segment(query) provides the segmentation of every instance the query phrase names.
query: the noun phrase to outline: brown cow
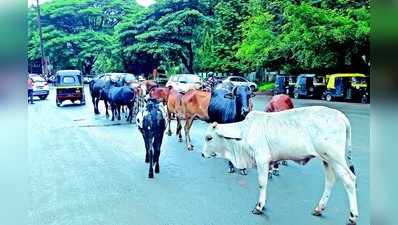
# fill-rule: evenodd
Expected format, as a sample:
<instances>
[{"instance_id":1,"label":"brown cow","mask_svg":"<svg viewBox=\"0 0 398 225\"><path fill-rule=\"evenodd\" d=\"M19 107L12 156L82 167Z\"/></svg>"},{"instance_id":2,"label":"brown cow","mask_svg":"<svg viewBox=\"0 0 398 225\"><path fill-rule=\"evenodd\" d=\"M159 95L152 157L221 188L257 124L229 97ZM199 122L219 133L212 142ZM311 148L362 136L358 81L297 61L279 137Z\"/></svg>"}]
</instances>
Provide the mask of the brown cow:
<instances>
[{"instance_id":1,"label":"brown cow","mask_svg":"<svg viewBox=\"0 0 398 225\"><path fill-rule=\"evenodd\" d=\"M177 128L176 133L179 137L179 141L182 142L182 138L181 131L182 127L181 122L183 112L182 107L182 100L183 94L180 93L171 87L170 87L167 99L167 105L168 125L168 134L170 137L172 133L171 130L170 125L172 117L172 114L174 114L176 118L177 122Z\"/></svg>"},{"instance_id":2,"label":"brown cow","mask_svg":"<svg viewBox=\"0 0 398 225\"><path fill-rule=\"evenodd\" d=\"M182 112L185 118L185 125L184 127L185 139L188 150L193 150L193 146L191 143L190 133L189 132L193 122L194 118L197 117L202 120L209 120L208 109L211 97L211 93L205 91L197 90L189 90L181 99L181 106Z\"/></svg>"},{"instance_id":3,"label":"brown cow","mask_svg":"<svg viewBox=\"0 0 398 225\"><path fill-rule=\"evenodd\" d=\"M155 99L159 101L164 103L165 104L167 103L171 87L154 87L150 90L149 95L150 97Z\"/></svg>"}]
</instances>

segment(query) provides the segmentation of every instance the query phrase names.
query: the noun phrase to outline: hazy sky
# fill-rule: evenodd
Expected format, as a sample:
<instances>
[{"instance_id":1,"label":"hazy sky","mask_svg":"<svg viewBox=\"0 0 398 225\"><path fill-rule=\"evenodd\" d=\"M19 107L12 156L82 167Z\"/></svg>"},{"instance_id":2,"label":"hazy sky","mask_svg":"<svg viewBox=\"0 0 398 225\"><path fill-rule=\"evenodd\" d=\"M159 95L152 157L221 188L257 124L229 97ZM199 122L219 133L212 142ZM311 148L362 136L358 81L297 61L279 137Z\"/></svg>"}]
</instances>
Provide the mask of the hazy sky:
<instances>
[{"instance_id":1,"label":"hazy sky","mask_svg":"<svg viewBox=\"0 0 398 225\"><path fill-rule=\"evenodd\" d=\"M145 6L148 6L154 3L156 1L154 0L136 0L138 4ZM35 5L37 0L28 0L28 6L31 6L32 4ZM46 2L51 0L39 0L40 3Z\"/></svg>"}]
</instances>

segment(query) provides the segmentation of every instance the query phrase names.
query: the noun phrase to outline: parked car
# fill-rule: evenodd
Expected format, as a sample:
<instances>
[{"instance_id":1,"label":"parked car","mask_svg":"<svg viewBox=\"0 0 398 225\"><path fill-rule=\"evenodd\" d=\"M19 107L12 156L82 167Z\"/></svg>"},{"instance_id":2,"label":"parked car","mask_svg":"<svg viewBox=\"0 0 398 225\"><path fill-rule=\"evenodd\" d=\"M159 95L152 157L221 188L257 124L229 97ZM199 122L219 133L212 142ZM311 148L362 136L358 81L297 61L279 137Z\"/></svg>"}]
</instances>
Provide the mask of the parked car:
<instances>
[{"instance_id":1,"label":"parked car","mask_svg":"<svg viewBox=\"0 0 398 225\"><path fill-rule=\"evenodd\" d=\"M293 92L294 98L306 97L313 98L321 98L326 88L326 84L325 77L321 76L317 76L314 74L302 74L297 77L297 81Z\"/></svg>"},{"instance_id":2,"label":"parked car","mask_svg":"<svg viewBox=\"0 0 398 225\"><path fill-rule=\"evenodd\" d=\"M33 91L33 96L36 96L43 100L47 98L49 94L49 88L48 83L45 79L40 76L36 74L31 74L28 76L32 79Z\"/></svg>"},{"instance_id":3,"label":"parked car","mask_svg":"<svg viewBox=\"0 0 398 225\"><path fill-rule=\"evenodd\" d=\"M356 73L348 74L350 73L342 73L338 74L326 75L327 84L326 89L323 94L322 98L328 101L332 101L333 99L354 100L358 100L365 104L369 102L369 78L362 74Z\"/></svg>"},{"instance_id":4,"label":"parked car","mask_svg":"<svg viewBox=\"0 0 398 225\"><path fill-rule=\"evenodd\" d=\"M257 89L257 84L256 84L253 82L247 80L246 78L238 76L230 76L223 80L222 83L231 83L235 86L240 85L244 85L250 87L252 91L256 91Z\"/></svg>"},{"instance_id":5,"label":"parked car","mask_svg":"<svg viewBox=\"0 0 398 225\"><path fill-rule=\"evenodd\" d=\"M291 95L293 93L296 83L297 77L292 75L277 75L275 80L274 89L274 95L283 94Z\"/></svg>"},{"instance_id":6,"label":"parked car","mask_svg":"<svg viewBox=\"0 0 398 225\"><path fill-rule=\"evenodd\" d=\"M178 74L170 77L169 81L167 82L165 86L168 87L172 87L179 92L184 93L192 89L197 89L201 88L202 84L202 80L201 79L198 75L192 74Z\"/></svg>"},{"instance_id":7,"label":"parked car","mask_svg":"<svg viewBox=\"0 0 398 225\"><path fill-rule=\"evenodd\" d=\"M56 98L56 105L59 107L66 100L70 100L73 104L77 101L79 101L81 105L85 105L85 98L83 82L82 73L78 70L58 70L55 76Z\"/></svg>"}]
</instances>

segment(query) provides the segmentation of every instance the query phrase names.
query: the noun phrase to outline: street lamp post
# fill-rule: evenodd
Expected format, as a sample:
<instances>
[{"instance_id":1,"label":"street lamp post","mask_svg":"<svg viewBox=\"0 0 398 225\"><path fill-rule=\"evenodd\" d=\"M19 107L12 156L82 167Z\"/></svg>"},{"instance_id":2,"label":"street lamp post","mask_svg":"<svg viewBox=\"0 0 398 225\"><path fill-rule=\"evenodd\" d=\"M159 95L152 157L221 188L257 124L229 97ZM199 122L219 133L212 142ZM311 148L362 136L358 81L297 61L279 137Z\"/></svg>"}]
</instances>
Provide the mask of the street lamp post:
<instances>
[{"instance_id":1,"label":"street lamp post","mask_svg":"<svg viewBox=\"0 0 398 225\"><path fill-rule=\"evenodd\" d=\"M46 76L48 75L47 72L47 66L46 68L47 63L45 59L44 46L43 41L43 37L41 23L41 18L40 7L39 0L37 0L37 12L38 16L37 17L39 32L40 45L41 57L41 62L42 74Z\"/></svg>"}]
</instances>

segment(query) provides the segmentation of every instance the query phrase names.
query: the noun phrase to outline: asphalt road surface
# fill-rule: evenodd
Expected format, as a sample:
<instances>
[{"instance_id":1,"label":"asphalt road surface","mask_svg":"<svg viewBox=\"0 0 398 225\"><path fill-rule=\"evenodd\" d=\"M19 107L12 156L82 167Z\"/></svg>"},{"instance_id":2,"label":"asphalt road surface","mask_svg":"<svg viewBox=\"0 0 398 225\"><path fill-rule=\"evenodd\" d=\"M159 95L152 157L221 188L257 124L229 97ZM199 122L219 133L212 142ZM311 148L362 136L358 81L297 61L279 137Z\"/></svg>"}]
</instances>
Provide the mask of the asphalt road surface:
<instances>
[{"instance_id":1,"label":"asphalt road surface","mask_svg":"<svg viewBox=\"0 0 398 225\"><path fill-rule=\"evenodd\" d=\"M42 101L38 100L28 107L29 119L30 204L29 213L30 224L83 225L117 225L126 224L149 225L295 225L344 225L349 215L348 201L341 181L337 182L323 217L315 217L310 214L318 202L323 190L324 178L321 162L314 160L310 161L305 167L292 162L286 167L282 167L280 177L275 177L269 183L265 214L261 216L252 215L251 211L257 202L258 194L257 173L255 169L250 169L247 176L227 173L227 163L220 159L203 159L200 154L204 140L204 132L209 124L196 119L191 130L194 151L188 153L184 143L179 143L176 136L164 136L160 161L160 174L153 179L148 179L148 166L144 162L145 152L143 140L136 126L122 121L111 121L105 118L103 106L100 115L94 115L90 95L86 92L87 105L83 106L74 106L66 104L61 108L56 107L54 92L52 90L49 99ZM359 225L370 225L369 180L369 105L337 102L330 103L316 100L294 100L295 106L324 105L344 111L351 121L353 136L353 161L356 167L358 187ZM270 97L257 96L254 101L256 110L263 110ZM176 125L174 120L172 126L174 132Z\"/></svg>"}]
</instances>

